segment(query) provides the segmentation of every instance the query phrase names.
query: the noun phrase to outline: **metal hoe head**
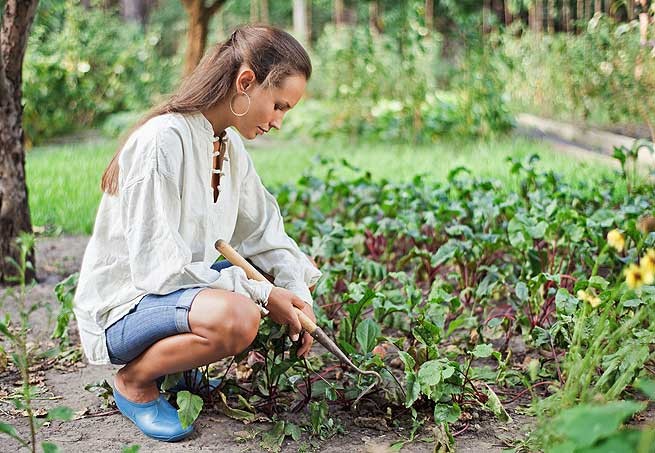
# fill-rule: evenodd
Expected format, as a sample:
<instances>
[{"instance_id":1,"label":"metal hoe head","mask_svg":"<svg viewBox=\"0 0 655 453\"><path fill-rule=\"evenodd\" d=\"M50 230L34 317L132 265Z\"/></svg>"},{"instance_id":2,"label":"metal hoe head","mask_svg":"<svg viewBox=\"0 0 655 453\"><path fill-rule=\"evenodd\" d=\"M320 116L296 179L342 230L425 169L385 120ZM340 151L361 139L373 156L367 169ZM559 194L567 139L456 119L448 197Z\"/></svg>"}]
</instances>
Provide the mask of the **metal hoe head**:
<instances>
[{"instance_id":1,"label":"metal hoe head","mask_svg":"<svg viewBox=\"0 0 655 453\"><path fill-rule=\"evenodd\" d=\"M348 366L355 371L363 375L368 375L373 376L377 379L361 393L356 399L353 404L353 407L356 408L361 398L370 392L376 385L380 385L382 381L380 374L374 371L366 370L368 371L362 370L356 366L352 362L327 335L320 327L317 327L311 335L329 351L337 357L340 361Z\"/></svg>"}]
</instances>

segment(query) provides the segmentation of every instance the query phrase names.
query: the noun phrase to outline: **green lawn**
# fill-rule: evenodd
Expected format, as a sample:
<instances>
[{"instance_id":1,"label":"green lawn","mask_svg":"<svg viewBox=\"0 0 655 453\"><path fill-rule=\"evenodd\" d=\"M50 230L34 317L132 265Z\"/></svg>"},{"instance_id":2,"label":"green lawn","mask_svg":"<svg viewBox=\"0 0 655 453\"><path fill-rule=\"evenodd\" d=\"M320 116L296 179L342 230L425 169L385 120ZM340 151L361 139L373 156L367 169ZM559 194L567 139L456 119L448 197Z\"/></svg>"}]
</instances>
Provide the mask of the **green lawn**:
<instances>
[{"instance_id":1,"label":"green lawn","mask_svg":"<svg viewBox=\"0 0 655 453\"><path fill-rule=\"evenodd\" d=\"M444 143L420 146L407 145L363 144L355 145L334 141L305 144L298 142L280 142L273 138L265 144L254 143L249 147L260 175L269 187L296 181L303 173L313 169L315 155L340 159L345 158L353 165L370 171L375 178L387 178L394 181L405 181L419 173L426 173L436 180L444 180L449 171L463 165L479 176L510 180L507 157L523 158L535 153L541 156L540 168L556 170L569 180L594 179L612 170L597 162L587 162L554 152L548 146L532 140L511 138L472 142ZM100 196L99 183L102 172L113 154L117 142L109 140L86 144L46 146L34 148L27 155L27 177L32 221L35 226L46 226L48 231L75 234L90 234Z\"/></svg>"}]
</instances>

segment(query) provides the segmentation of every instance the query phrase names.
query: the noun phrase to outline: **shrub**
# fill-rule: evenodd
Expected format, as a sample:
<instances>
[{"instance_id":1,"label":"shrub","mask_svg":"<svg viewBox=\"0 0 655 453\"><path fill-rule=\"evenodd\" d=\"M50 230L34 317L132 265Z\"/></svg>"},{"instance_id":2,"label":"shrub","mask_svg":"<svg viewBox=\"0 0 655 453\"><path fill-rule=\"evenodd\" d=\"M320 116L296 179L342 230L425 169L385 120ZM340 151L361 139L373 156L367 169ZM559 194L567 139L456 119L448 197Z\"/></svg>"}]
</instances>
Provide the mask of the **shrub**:
<instances>
[{"instance_id":1,"label":"shrub","mask_svg":"<svg viewBox=\"0 0 655 453\"><path fill-rule=\"evenodd\" d=\"M441 60L441 36L429 32L415 17L410 17L405 27L400 29L397 34L373 35L368 27L327 27L317 44L313 58L316 69L309 87L311 102L301 104L302 113L292 115L285 127L290 134L307 133L313 136L345 135L367 139L417 142L432 141L447 135L467 136L485 136L507 129L511 123L503 96L504 86L492 62L472 51L452 70L451 63Z\"/></svg>"},{"instance_id":2,"label":"shrub","mask_svg":"<svg viewBox=\"0 0 655 453\"><path fill-rule=\"evenodd\" d=\"M589 22L586 32L579 36L562 34L536 36L526 31L519 39L509 32L500 38L502 42L500 55L507 64L503 76L507 81L509 100L514 109L525 110L563 119L584 119L597 124L606 125L621 121L645 123L650 127L652 139L655 122L655 57L651 49L639 44L638 22L616 24L604 15L597 15Z\"/></svg>"},{"instance_id":3,"label":"shrub","mask_svg":"<svg viewBox=\"0 0 655 453\"><path fill-rule=\"evenodd\" d=\"M101 11L83 9L77 2L69 0L60 5L56 3L45 3L39 11L30 38L24 66L24 127L29 140L37 142L49 137L79 128L93 125L110 113L127 110L143 109L152 103L153 98L163 91L168 91L176 77L177 60L160 58L156 50L162 33L160 29L152 28L145 35L138 27L123 23L119 19Z\"/></svg>"}]
</instances>

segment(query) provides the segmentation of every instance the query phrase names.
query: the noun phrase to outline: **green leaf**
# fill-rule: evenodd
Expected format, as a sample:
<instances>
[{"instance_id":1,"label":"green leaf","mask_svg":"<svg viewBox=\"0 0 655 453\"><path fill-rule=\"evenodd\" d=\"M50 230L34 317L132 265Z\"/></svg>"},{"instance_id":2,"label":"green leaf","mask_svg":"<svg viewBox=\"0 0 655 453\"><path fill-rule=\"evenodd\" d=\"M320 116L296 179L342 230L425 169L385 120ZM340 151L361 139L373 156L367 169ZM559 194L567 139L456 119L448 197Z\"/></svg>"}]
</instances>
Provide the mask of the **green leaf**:
<instances>
[{"instance_id":1,"label":"green leaf","mask_svg":"<svg viewBox=\"0 0 655 453\"><path fill-rule=\"evenodd\" d=\"M488 344L478 344L474 349L472 352L473 356L479 358L483 358L490 357L493 352L493 348L492 345Z\"/></svg>"},{"instance_id":2,"label":"green leaf","mask_svg":"<svg viewBox=\"0 0 655 453\"><path fill-rule=\"evenodd\" d=\"M47 420L59 420L68 421L73 418L73 412L70 408L61 406L63 407L57 407L52 409L48 411L47 416L46 415Z\"/></svg>"},{"instance_id":3,"label":"green leaf","mask_svg":"<svg viewBox=\"0 0 655 453\"><path fill-rule=\"evenodd\" d=\"M42 448L44 453L58 453L61 451L59 447L56 444L48 442L42 442L41 445Z\"/></svg>"},{"instance_id":4,"label":"green leaf","mask_svg":"<svg viewBox=\"0 0 655 453\"><path fill-rule=\"evenodd\" d=\"M123 448L122 453L138 453L140 449L140 445L136 444L135 444Z\"/></svg>"},{"instance_id":5,"label":"green leaf","mask_svg":"<svg viewBox=\"0 0 655 453\"><path fill-rule=\"evenodd\" d=\"M600 276L592 276L589 280L589 285L594 287L598 289L604 290L608 287L609 283L607 280Z\"/></svg>"},{"instance_id":6,"label":"green leaf","mask_svg":"<svg viewBox=\"0 0 655 453\"><path fill-rule=\"evenodd\" d=\"M528 288L526 284L523 282L519 282L516 284L515 291L516 295L518 299L522 302L524 302L528 300L529 294Z\"/></svg>"},{"instance_id":7,"label":"green leaf","mask_svg":"<svg viewBox=\"0 0 655 453\"><path fill-rule=\"evenodd\" d=\"M165 376L164 380L161 386L161 390L163 391L167 391L171 388L175 387L178 383L183 377L184 372L179 372L177 373L169 374Z\"/></svg>"},{"instance_id":8,"label":"green leaf","mask_svg":"<svg viewBox=\"0 0 655 453\"><path fill-rule=\"evenodd\" d=\"M25 445L26 443L20 436L12 425L9 424L4 422L0 422L0 433L4 433L17 440L20 442Z\"/></svg>"},{"instance_id":9,"label":"green leaf","mask_svg":"<svg viewBox=\"0 0 655 453\"><path fill-rule=\"evenodd\" d=\"M284 431L286 436L290 436L294 441L298 441L301 437L301 432L302 434L301 428L297 425L293 423L289 422L287 422L285 427L285 431Z\"/></svg>"},{"instance_id":10,"label":"green leaf","mask_svg":"<svg viewBox=\"0 0 655 453\"><path fill-rule=\"evenodd\" d=\"M577 308L579 301L576 297L571 296L567 289L561 288L557 290L555 301L558 312L563 313L569 315L573 315Z\"/></svg>"},{"instance_id":11,"label":"green leaf","mask_svg":"<svg viewBox=\"0 0 655 453\"><path fill-rule=\"evenodd\" d=\"M1 333L11 340L14 340L15 338L13 334L9 331L8 327L4 322L0 321L0 333Z\"/></svg>"},{"instance_id":12,"label":"green leaf","mask_svg":"<svg viewBox=\"0 0 655 453\"><path fill-rule=\"evenodd\" d=\"M312 428L314 434L320 434L320 428L324 423L328 416L329 410L327 403L324 400L319 402L311 402L309 405L310 420Z\"/></svg>"},{"instance_id":13,"label":"green leaf","mask_svg":"<svg viewBox=\"0 0 655 453\"><path fill-rule=\"evenodd\" d=\"M436 395L439 393L435 387L442 383L454 374L455 368L445 359L435 359L423 363L420 368L418 374L418 380L421 386L421 390L429 397L436 400L441 395Z\"/></svg>"},{"instance_id":14,"label":"green leaf","mask_svg":"<svg viewBox=\"0 0 655 453\"><path fill-rule=\"evenodd\" d=\"M218 409L225 415L231 418L242 421L249 422L253 422L256 418L254 413L245 410L233 408L228 405L226 397L222 392L218 392L220 400L217 404Z\"/></svg>"},{"instance_id":15,"label":"green leaf","mask_svg":"<svg viewBox=\"0 0 655 453\"><path fill-rule=\"evenodd\" d=\"M285 435L285 421L278 421L271 429L267 431L262 434L262 440L260 445L264 450L278 452L281 446L284 441Z\"/></svg>"},{"instance_id":16,"label":"green leaf","mask_svg":"<svg viewBox=\"0 0 655 453\"><path fill-rule=\"evenodd\" d=\"M406 397L405 406L409 407L419 398L420 394L420 385L416 373L410 372L406 374Z\"/></svg>"},{"instance_id":17,"label":"green leaf","mask_svg":"<svg viewBox=\"0 0 655 453\"><path fill-rule=\"evenodd\" d=\"M356 337L363 353L371 352L377 343L377 339L381 334L381 329L377 323L373 319L367 318L358 325L356 331Z\"/></svg>"},{"instance_id":18,"label":"green leaf","mask_svg":"<svg viewBox=\"0 0 655 453\"><path fill-rule=\"evenodd\" d=\"M411 355L404 351L399 351L398 353L400 360L403 362L404 366L405 373L413 371L415 366L415 361L413 357Z\"/></svg>"},{"instance_id":19,"label":"green leaf","mask_svg":"<svg viewBox=\"0 0 655 453\"><path fill-rule=\"evenodd\" d=\"M488 398L486 403L483 405L487 408L501 421L506 422L511 422L512 420L508 413L507 413L495 392L491 389L488 385L484 384L482 390Z\"/></svg>"},{"instance_id":20,"label":"green leaf","mask_svg":"<svg viewBox=\"0 0 655 453\"><path fill-rule=\"evenodd\" d=\"M461 414L461 408L456 402L451 405L445 404L436 404L434 410L434 419L435 423L453 423L458 420Z\"/></svg>"},{"instance_id":21,"label":"green leaf","mask_svg":"<svg viewBox=\"0 0 655 453\"><path fill-rule=\"evenodd\" d=\"M458 241L449 240L449 241L440 247L435 254L431 257L431 266L434 267L440 266L442 264L453 258L457 250L457 245Z\"/></svg>"},{"instance_id":22,"label":"green leaf","mask_svg":"<svg viewBox=\"0 0 655 453\"><path fill-rule=\"evenodd\" d=\"M193 394L188 391L180 391L177 395L178 414L182 427L185 428L191 425L198 417L203 407L203 400L198 396Z\"/></svg>"},{"instance_id":23,"label":"green leaf","mask_svg":"<svg viewBox=\"0 0 655 453\"><path fill-rule=\"evenodd\" d=\"M583 404L564 411L553 421L552 426L555 432L565 440L573 441L578 448L590 447L599 440L612 434L621 426L624 421L645 408L647 404L628 401L616 401L600 406Z\"/></svg>"},{"instance_id":24,"label":"green leaf","mask_svg":"<svg viewBox=\"0 0 655 453\"><path fill-rule=\"evenodd\" d=\"M648 396L651 401L655 401L655 381L646 379L640 379L636 381L635 386L645 394Z\"/></svg>"}]
</instances>

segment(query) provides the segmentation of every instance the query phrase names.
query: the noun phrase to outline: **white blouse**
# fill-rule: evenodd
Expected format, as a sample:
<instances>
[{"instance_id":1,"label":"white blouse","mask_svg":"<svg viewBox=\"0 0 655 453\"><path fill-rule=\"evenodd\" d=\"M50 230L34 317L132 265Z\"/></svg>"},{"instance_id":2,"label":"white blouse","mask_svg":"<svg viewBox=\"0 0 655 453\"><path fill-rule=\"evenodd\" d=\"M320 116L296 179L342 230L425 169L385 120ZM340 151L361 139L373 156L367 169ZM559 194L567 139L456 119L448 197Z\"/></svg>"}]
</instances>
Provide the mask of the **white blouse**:
<instances>
[{"instance_id":1,"label":"white blouse","mask_svg":"<svg viewBox=\"0 0 655 453\"><path fill-rule=\"evenodd\" d=\"M321 274L286 233L276 200L264 187L239 136L232 130L227 131L227 156L223 165L218 202L214 205L211 185L213 128L202 113L190 114L167 114L151 119L133 133L124 146L119 157L119 190L117 195L103 194L92 234L84 255L74 302L74 309L85 354L91 364L110 364L105 338L105 329L124 316L147 294L167 294L182 288L209 287L233 291L255 300L266 300L272 288L271 283L249 280L241 269L234 266L218 272L210 268L219 255L214 246L216 239L225 239L243 256L274 277L276 286L284 287L311 304L312 300L308 287L316 283Z\"/></svg>"}]
</instances>

